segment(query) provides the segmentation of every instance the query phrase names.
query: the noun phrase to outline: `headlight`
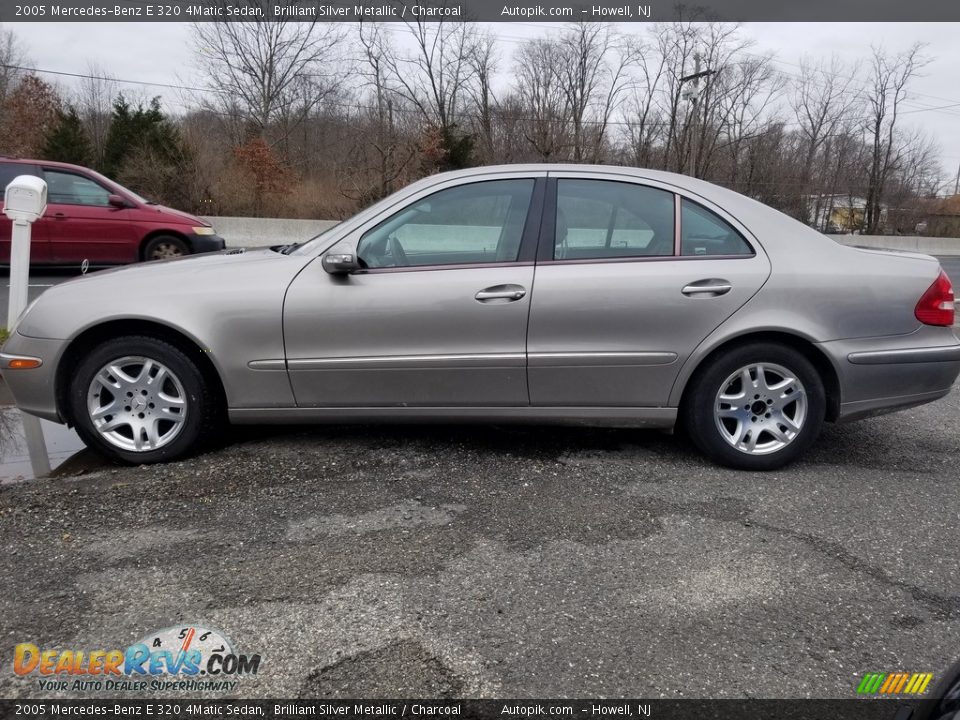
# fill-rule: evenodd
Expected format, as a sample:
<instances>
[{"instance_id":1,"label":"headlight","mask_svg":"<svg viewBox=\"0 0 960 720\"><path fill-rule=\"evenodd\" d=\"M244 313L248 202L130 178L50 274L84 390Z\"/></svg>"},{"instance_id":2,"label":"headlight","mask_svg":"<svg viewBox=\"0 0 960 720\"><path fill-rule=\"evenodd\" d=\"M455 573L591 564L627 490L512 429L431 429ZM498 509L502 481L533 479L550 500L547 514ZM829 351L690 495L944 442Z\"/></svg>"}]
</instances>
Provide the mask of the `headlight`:
<instances>
[{"instance_id":1,"label":"headlight","mask_svg":"<svg viewBox=\"0 0 960 720\"><path fill-rule=\"evenodd\" d=\"M191 227L192 232L196 235L200 235L205 236L215 235L215 231L213 227L205 226L200 227Z\"/></svg>"}]
</instances>

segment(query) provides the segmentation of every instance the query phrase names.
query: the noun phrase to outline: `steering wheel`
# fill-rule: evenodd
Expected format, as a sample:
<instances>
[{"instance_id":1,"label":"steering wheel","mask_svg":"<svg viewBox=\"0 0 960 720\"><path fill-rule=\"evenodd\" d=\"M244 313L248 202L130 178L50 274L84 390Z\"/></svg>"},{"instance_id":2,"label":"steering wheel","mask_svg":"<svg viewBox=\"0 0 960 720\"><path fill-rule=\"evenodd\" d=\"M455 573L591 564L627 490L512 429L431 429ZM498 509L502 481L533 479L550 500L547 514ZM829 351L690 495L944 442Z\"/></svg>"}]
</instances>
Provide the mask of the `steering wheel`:
<instances>
[{"instance_id":1,"label":"steering wheel","mask_svg":"<svg viewBox=\"0 0 960 720\"><path fill-rule=\"evenodd\" d=\"M396 237L391 235L387 241L387 250L389 253L395 267L400 266L407 266L409 263L406 255L399 241Z\"/></svg>"}]
</instances>

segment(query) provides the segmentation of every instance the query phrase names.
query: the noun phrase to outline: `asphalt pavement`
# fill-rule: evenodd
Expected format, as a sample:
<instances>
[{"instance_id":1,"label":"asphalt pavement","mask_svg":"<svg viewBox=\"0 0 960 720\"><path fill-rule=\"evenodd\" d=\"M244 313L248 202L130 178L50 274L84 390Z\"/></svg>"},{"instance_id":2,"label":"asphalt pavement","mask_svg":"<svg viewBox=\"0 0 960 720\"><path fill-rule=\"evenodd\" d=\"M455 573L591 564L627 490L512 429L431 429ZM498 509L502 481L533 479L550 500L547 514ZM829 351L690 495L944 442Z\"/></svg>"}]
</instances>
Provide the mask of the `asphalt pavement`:
<instances>
[{"instance_id":1,"label":"asphalt pavement","mask_svg":"<svg viewBox=\"0 0 960 720\"><path fill-rule=\"evenodd\" d=\"M241 652L262 654L260 670L231 693L240 697L821 697L853 697L864 672L942 672L960 653L960 565L957 554L960 387L935 404L846 426L828 426L806 459L782 471L762 475L724 470L703 461L684 438L646 431L578 428L380 427L238 430L230 446L178 464L91 470L83 474L0 487L0 573L17 591L0 593L0 632L6 643L77 649L124 648L157 629L188 624L217 629ZM36 677L18 677L8 662L0 666L0 697L78 696L71 692L41 691ZM100 695L138 697L122 689Z\"/></svg>"},{"instance_id":2,"label":"asphalt pavement","mask_svg":"<svg viewBox=\"0 0 960 720\"><path fill-rule=\"evenodd\" d=\"M132 468L68 461L57 477L0 487L0 573L17 591L0 593L0 634L6 643L92 650L126 647L158 629L189 624L220 630L239 652L262 654L260 671L231 692L236 697L853 697L864 672L941 672L960 655L960 568L955 530L960 517L960 386L935 404L843 426L829 426L804 460L778 473L754 474L721 469L701 459L683 437L636 430L535 427L394 427L236 428L228 446L182 463ZM0 668L0 697L75 697L84 693L41 690L36 677L18 677L6 662ZM114 690L87 693L135 698L142 692ZM960 279L960 257L944 264Z\"/></svg>"}]
</instances>

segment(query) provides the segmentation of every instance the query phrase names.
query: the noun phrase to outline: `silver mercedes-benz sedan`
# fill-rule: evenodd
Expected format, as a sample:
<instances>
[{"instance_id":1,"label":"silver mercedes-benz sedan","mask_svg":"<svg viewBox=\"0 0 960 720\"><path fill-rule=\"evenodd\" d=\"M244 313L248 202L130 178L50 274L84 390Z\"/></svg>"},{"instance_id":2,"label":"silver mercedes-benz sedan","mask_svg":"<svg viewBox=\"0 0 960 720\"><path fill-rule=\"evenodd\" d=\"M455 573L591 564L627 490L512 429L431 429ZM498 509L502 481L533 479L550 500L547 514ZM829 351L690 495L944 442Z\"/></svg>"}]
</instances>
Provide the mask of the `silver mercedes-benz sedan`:
<instances>
[{"instance_id":1,"label":"silver mercedes-benz sedan","mask_svg":"<svg viewBox=\"0 0 960 720\"><path fill-rule=\"evenodd\" d=\"M434 176L413 184L304 244L185 258L96 273L50 288L23 314L2 351L3 374L23 411L74 426L87 445L122 461L141 463L175 459L201 448L224 423L380 422L415 421L581 423L685 429L705 455L727 466L757 470L777 468L795 459L813 443L824 421L842 422L932 401L948 394L960 370L960 343L954 333L954 298L949 279L931 256L847 248L762 204L712 184L665 172L594 166L521 165L479 168Z\"/></svg>"}]
</instances>

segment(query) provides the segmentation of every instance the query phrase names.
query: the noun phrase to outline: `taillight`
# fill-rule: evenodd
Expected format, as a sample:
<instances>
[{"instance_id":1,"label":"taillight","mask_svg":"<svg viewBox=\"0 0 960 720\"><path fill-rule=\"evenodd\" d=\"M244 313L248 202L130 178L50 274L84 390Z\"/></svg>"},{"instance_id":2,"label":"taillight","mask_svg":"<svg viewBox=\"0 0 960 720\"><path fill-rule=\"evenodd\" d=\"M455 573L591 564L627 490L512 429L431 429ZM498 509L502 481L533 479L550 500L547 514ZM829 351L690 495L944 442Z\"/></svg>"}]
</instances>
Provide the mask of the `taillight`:
<instances>
[{"instance_id":1,"label":"taillight","mask_svg":"<svg viewBox=\"0 0 960 720\"><path fill-rule=\"evenodd\" d=\"M917 304L915 310L915 317L921 322L927 325L946 326L953 326L955 319L955 301L954 294L950 280L942 269L939 275L932 285L925 292Z\"/></svg>"}]
</instances>

